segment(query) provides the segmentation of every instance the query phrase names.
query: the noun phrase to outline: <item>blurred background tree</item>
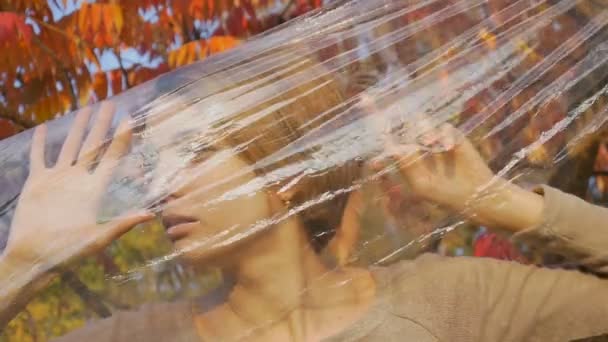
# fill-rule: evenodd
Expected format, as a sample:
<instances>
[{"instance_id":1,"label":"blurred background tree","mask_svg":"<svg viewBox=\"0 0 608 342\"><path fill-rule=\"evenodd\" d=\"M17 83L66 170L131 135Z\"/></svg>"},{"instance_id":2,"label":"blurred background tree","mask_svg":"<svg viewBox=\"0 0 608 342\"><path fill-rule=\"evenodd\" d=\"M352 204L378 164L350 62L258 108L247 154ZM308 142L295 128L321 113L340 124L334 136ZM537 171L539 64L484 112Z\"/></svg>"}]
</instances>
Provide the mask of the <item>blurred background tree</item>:
<instances>
[{"instance_id":1,"label":"blurred background tree","mask_svg":"<svg viewBox=\"0 0 608 342\"><path fill-rule=\"evenodd\" d=\"M0 0L0 123L0 139L93 102L105 99L172 69L203 59L212 54L228 49L249 36L266 30L322 4L322 0L149 0L127 1L112 0L98 1L68 0Z\"/></svg>"}]
</instances>

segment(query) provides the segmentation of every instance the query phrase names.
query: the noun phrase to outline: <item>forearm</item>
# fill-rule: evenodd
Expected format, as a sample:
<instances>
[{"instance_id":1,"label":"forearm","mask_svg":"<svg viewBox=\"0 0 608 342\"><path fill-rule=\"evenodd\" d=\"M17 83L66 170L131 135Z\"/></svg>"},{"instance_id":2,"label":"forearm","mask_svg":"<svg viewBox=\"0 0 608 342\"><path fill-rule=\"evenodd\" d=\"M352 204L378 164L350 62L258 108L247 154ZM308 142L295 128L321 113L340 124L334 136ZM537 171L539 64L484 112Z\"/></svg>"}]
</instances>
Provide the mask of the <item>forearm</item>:
<instances>
[{"instance_id":1,"label":"forearm","mask_svg":"<svg viewBox=\"0 0 608 342\"><path fill-rule=\"evenodd\" d=\"M0 330L2 330L29 302L39 291L47 287L50 282L56 277L55 273L45 271L35 265L28 265L20 263L6 253L0 255Z\"/></svg>"},{"instance_id":2,"label":"forearm","mask_svg":"<svg viewBox=\"0 0 608 342\"><path fill-rule=\"evenodd\" d=\"M544 202L542 196L531 191L529 191L507 181L501 180L496 180L484 190L482 191L470 201L465 208L465 212L473 220L480 224L508 229L513 232L519 232L539 225L543 219Z\"/></svg>"}]
</instances>

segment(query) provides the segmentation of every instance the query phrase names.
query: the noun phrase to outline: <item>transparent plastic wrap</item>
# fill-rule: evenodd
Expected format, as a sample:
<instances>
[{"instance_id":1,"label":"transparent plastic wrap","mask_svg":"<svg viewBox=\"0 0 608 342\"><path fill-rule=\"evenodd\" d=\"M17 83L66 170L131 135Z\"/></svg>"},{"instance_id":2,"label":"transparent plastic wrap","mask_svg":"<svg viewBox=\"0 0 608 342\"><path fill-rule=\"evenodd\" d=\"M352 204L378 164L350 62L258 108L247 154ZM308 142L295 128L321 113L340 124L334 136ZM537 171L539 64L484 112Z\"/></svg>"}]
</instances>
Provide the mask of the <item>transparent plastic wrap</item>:
<instances>
[{"instance_id":1,"label":"transparent plastic wrap","mask_svg":"<svg viewBox=\"0 0 608 342\"><path fill-rule=\"evenodd\" d=\"M567 194L584 195L598 143L605 137L607 116L608 2L599 0L561 1L519 0L365 0L339 1L249 40L237 48L169 73L119 95L0 142L0 307L1 341L42 340L77 341L388 341L565 341L608 333L608 285L602 276L608 272L608 211ZM449 234L473 226L513 235L514 260L441 256L441 241ZM549 254L575 270L539 265Z\"/></svg>"}]
</instances>

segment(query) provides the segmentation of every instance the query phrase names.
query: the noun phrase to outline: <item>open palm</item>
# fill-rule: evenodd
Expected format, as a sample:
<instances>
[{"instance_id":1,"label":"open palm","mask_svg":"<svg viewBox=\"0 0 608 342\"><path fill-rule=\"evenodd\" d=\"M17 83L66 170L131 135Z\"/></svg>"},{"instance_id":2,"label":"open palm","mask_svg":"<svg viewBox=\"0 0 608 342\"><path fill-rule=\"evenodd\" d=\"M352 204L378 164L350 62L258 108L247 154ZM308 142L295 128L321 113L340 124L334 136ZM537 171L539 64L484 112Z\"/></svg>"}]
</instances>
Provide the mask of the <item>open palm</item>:
<instances>
[{"instance_id":1,"label":"open palm","mask_svg":"<svg viewBox=\"0 0 608 342\"><path fill-rule=\"evenodd\" d=\"M145 212L135 212L107 222L98 222L98 210L107 187L122 155L128 150L132 135L130 124L126 119L119 126L107 150L100 157L100 150L111 124L114 113L112 106L104 103L101 108L97 121L83 143L91 112L87 109L81 111L77 114L55 165L51 167L45 166L45 150L46 128L43 124L36 129L33 136L30 157L30 173L21 193L12 224L6 251L23 262L52 268L71 259L99 252L114 240L135 225L151 218L152 214ZM94 162L97 166L91 171Z\"/></svg>"}]
</instances>

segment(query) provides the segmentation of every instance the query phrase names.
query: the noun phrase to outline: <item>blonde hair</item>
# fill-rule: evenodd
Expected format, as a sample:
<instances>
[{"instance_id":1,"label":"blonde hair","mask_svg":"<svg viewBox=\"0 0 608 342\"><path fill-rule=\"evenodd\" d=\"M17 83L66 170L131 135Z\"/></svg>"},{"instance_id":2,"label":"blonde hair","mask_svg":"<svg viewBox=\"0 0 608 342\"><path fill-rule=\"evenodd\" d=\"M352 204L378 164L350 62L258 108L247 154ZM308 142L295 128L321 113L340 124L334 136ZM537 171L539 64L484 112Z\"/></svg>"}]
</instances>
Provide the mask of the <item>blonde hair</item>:
<instances>
[{"instance_id":1,"label":"blonde hair","mask_svg":"<svg viewBox=\"0 0 608 342\"><path fill-rule=\"evenodd\" d=\"M221 140L221 144L236 147L241 147L240 156L251 164L255 163L272 155L332 119L345 110L345 96L341 85L333 74L329 72L312 57L302 57L306 53L299 48L280 49L256 58L258 60L276 58L280 61L289 60L260 73L251 72L249 68L243 68L239 71L228 69L210 77L210 81L215 83L226 92L237 89L246 89L238 95L258 99L252 107L239 111L229 119L233 122L248 122L242 128L229 129ZM325 193L333 194L352 185L360 176L359 162L353 161L316 174L306 175L299 179L290 196L288 205L293 208L309 201L314 201ZM330 240L339 226L348 195L343 194L303 210L300 216L315 250L320 251ZM306 150L290 157L281 159L269 166L258 170L259 173L269 172L292 163L308 160L312 151Z\"/></svg>"}]
</instances>

